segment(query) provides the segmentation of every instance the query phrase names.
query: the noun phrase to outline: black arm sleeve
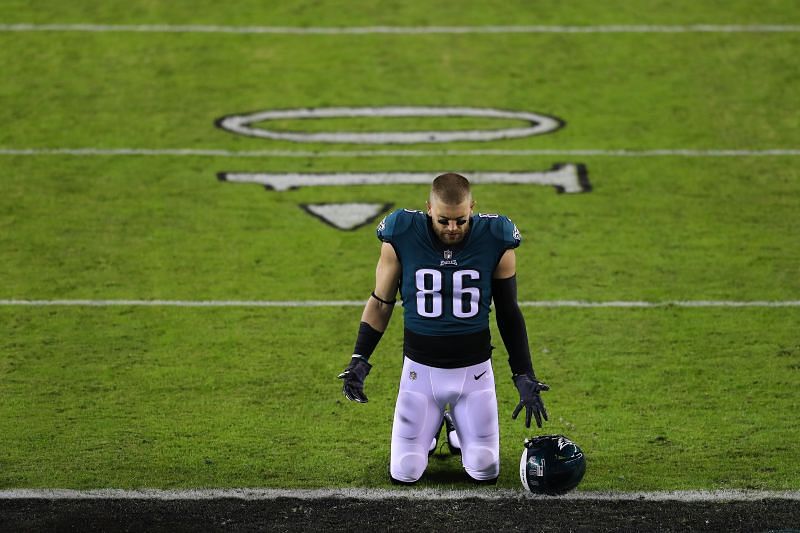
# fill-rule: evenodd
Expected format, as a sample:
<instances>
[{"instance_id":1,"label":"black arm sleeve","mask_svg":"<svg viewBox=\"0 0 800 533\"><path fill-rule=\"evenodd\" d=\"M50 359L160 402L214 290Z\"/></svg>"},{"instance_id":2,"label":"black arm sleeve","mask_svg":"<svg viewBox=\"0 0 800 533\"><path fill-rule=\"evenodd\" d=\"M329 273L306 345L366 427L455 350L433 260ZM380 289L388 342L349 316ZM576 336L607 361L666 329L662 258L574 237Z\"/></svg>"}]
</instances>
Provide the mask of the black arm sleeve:
<instances>
[{"instance_id":1,"label":"black arm sleeve","mask_svg":"<svg viewBox=\"0 0 800 533\"><path fill-rule=\"evenodd\" d=\"M517 294L516 275L509 278L492 280L492 292L495 308L497 324L504 344L509 355L509 364L514 375L521 374L533 374L533 370L525 322L517 301Z\"/></svg>"}]
</instances>

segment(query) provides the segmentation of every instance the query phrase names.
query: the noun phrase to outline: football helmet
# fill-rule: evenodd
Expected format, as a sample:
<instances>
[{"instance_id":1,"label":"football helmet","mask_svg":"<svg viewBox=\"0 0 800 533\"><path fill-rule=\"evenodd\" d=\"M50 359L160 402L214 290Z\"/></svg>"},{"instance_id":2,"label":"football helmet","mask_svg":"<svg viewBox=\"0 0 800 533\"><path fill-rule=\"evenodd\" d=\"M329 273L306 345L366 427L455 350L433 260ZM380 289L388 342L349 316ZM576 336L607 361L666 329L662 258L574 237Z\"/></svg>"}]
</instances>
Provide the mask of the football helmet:
<instances>
[{"instance_id":1,"label":"football helmet","mask_svg":"<svg viewBox=\"0 0 800 533\"><path fill-rule=\"evenodd\" d=\"M586 466L584 454L578 446L563 435L546 435L525 439L524 446L520 462L520 476L523 487L531 492L554 495L566 493L575 488L581 481L585 473Z\"/></svg>"}]
</instances>

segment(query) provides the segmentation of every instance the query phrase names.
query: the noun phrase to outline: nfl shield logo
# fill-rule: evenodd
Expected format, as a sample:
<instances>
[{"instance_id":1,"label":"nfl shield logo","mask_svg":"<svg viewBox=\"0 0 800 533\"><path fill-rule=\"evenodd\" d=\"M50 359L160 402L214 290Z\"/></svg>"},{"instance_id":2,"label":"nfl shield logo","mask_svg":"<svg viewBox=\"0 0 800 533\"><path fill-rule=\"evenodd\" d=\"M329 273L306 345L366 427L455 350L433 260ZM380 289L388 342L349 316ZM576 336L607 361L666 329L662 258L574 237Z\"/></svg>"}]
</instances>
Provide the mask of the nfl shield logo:
<instances>
[{"instance_id":1,"label":"nfl shield logo","mask_svg":"<svg viewBox=\"0 0 800 533\"><path fill-rule=\"evenodd\" d=\"M451 250L446 250L443 252L444 256L444 260L451 260L453 255Z\"/></svg>"}]
</instances>

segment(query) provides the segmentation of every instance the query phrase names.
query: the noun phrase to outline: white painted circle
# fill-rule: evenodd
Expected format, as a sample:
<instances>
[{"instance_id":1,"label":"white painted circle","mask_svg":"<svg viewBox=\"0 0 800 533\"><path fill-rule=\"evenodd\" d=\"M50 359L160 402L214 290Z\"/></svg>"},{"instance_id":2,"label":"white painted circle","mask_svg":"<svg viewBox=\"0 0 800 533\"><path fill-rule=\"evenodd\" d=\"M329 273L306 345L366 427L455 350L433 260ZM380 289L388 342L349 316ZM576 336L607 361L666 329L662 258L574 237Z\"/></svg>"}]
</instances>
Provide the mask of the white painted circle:
<instances>
[{"instance_id":1,"label":"white painted circle","mask_svg":"<svg viewBox=\"0 0 800 533\"><path fill-rule=\"evenodd\" d=\"M231 115L218 120L216 125L230 132L248 136L297 142L318 143L390 144L442 143L460 141L489 141L527 137L556 131L564 124L558 119L532 112L500 110L488 108L454 107L334 107L328 108L268 110L242 115ZM319 132L315 133L301 132L284 132L252 127L253 123L284 119L321 119L345 117L392 117L466 117L495 118L528 121L530 126L503 129L479 130L389 132Z\"/></svg>"}]
</instances>

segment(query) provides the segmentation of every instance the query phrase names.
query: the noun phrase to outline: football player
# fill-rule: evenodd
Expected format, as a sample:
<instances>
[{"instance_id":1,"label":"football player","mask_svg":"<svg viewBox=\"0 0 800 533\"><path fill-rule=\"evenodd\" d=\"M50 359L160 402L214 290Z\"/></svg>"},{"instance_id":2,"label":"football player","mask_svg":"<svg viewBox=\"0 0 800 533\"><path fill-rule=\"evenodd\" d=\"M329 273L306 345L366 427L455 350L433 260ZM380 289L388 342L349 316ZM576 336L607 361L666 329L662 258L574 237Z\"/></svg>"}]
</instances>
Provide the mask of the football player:
<instances>
[{"instance_id":1,"label":"football player","mask_svg":"<svg viewBox=\"0 0 800 533\"><path fill-rule=\"evenodd\" d=\"M499 475L499 427L489 323L490 304L494 301L497 325L509 356L512 378L521 398L511 417L526 409L525 424L529 428L532 416L539 427L548 416L539 393L550 388L536 378L532 365L525 323L517 302L515 249L522 240L516 227L507 217L494 214L475 214L469 181L459 174L447 173L434 178L427 203L427 212L403 209L392 212L378 225L377 236L382 242L376 273L376 287L365 305L351 361L341 375L344 395L351 401L367 402L363 387L371 366L368 361L391 318L399 288L404 310L404 360L392 429L390 476L394 483L412 483L419 480L427 466L429 449L441 428L447 405L454 425L465 471L476 482L495 483Z\"/></svg>"}]
</instances>

